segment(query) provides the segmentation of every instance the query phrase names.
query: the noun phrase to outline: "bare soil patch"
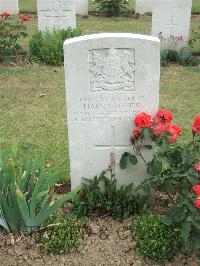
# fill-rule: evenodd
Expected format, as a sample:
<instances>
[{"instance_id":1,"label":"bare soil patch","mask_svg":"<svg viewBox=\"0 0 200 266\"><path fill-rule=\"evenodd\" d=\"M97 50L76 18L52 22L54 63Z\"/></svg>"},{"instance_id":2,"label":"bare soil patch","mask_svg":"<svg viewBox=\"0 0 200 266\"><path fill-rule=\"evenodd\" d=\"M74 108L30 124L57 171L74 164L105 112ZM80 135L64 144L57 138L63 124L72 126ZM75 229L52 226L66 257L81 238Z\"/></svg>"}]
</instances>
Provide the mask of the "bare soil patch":
<instances>
[{"instance_id":1,"label":"bare soil patch","mask_svg":"<svg viewBox=\"0 0 200 266\"><path fill-rule=\"evenodd\" d=\"M67 254L62 254L58 256L52 256L45 253L32 237L19 235L15 236L9 235L4 231L0 229L0 263L5 266L20 265L32 265L36 266L47 265L90 266L101 266L105 265L108 266L113 265L132 266L147 266L145 265L159 266L163 265L168 266L197 266L198 263L193 255L189 256L186 254L176 257L173 262L164 264L155 263L149 260L144 259L139 256L136 251L136 243L133 238L129 229L131 218L126 220L122 223L118 222L109 217L103 219L97 218L90 221L86 235L82 245L77 250Z\"/></svg>"}]
</instances>

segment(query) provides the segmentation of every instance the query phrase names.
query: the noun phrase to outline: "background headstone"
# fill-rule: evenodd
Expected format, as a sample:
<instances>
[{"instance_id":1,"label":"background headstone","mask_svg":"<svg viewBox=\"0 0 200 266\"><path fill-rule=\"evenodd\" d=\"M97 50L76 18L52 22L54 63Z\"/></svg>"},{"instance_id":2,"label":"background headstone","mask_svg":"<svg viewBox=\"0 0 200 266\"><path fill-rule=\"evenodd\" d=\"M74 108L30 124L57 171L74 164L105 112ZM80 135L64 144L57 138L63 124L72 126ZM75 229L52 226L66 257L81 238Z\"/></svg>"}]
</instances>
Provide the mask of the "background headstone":
<instances>
[{"instance_id":1,"label":"background headstone","mask_svg":"<svg viewBox=\"0 0 200 266\"><path fill-rule=\"evenodd\" d=\"M75 28L76 28L76 4L75 0L37 0L38 23L38 30L43 30L41 31L48 30L53 30L54 28L59 29L67 29L68 27Z\"/></svg>"},{"instance_id":2,"label":"background headstone","mask_svg":"<svg viewBox=\"0 0 200 266\"><path fill-rule=\"evenodd\" d=\"M135 13L143 14L151 12L152 14L154 4L155 2L155 0L136 0L135 3Z\"/></svg>"},{"instance_id":3,"label":"background headstone","mask_svg":"<svg viewBox=\"0 0 200 266\"><path fill-rule=\"evenodd\" d=\"M121 170L119 164L122 153L126 151L131 151L130 137L133 126L132 120L136 114L142 111L146 111L150 113L155 113L158 107L159 101L160 54L160 43L159 39L154 37L134 34L118 33L104 33L79 37L71 39L65 41L64 45L65 63L65 72L67 103L68 137L69 141L70 166L70 170L72 189L79 185L83 178L89 178L99 174L111 164L118 180L120 184L127 184L132 183L139 184L143 179L147 177L145 164L141 161L135 166L130 166L125 170ZM151 157L149 150L144 156L148 161Z\"/></svg>"},{"instance_id":4,"label":"background headstone","mask_svg":"<svg viewBox=\"0 0 200 266\"><path fill-rule=\"evenodd\" d=\"M7 12L12 15L17 14L19 13L19 9L18 0L0 0L0 14L6 11Z\"/></svg>"},{"instance_id":5,"label":"background headstone","mask_svg":"<svg viewBox=\"0 0 200 266\"><path fill-rule=\"evenodd\" d=\"M76 0L76 13L83 16L88 16L88 0Z\"/></svg>"},{"instance_id":6,"label":"background headstone","mask_svg":"<svg viewBox=\"0 0 200 266\"><path fill-rule=\"evenodd\" d=\"M162 47L166 48L168 47L176 49L176 48L180 48L187 45L189 38L190 22L191 14L192 0L157 0L154 6L152 20L152 36L161 36L161 43Z\"/></svg>"}]
</instances>

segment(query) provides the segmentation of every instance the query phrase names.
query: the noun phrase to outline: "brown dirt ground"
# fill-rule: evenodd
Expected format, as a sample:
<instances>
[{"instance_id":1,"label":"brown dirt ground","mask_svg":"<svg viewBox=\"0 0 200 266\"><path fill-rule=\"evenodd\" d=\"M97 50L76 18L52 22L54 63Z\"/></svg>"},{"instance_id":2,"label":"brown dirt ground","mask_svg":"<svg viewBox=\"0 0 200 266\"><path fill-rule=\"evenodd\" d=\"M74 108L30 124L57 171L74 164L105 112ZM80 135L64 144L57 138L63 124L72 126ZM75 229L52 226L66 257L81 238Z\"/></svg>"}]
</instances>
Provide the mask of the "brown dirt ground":
<instances>
[{"instance_id":1,"label":"brown dirt ground","mask_svg":"<svg viewBox=\"0 0 200 266\"><path fill-rule=\"evenodd\" d=\"M196 266L199 264L195 260L195 256L182 255L175 258L173 262L165 264L156 264L148 260L140 258L135 249L135 242L129 229L131 218L126 220L122 223L118 223L110 217L101 219L99 218L94 219L89 222L89 228L82 245L75 251L68 254L62 254L58 256L51 256L45 253L39 245L29 236L14 236L6 234L3 230L0 229L0 264L4 266L23 265L31 265L35 266L50 265L57 265L61 266L65 265L70 266L108 266L112 265L119 266L149 266L147 265L158 266L164 265L167 266L181 266L185 265L190 266Z\"/></svg>"}]
</instances>

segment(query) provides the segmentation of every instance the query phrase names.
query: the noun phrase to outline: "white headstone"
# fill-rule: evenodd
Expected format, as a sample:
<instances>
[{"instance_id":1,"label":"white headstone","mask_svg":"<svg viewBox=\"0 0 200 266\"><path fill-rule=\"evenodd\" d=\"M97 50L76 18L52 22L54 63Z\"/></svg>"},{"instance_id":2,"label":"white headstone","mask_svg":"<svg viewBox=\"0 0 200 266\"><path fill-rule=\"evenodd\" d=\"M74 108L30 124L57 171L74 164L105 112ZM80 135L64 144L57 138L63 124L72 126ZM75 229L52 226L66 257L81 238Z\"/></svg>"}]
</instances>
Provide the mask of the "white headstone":
<instances>
[{"instance_id":1,"label":"white headstone","mask_svg":"<svg viewBox=\"0 0 200 266\"><path fill-rule=\"evenodd\" d=\"M152 13L155 0L136 0L135 3L135 13L143 14L148 13L150 13L148 12Z\"/></svg>"},{"instance_id":2,"label":"white headstone","mask_svg":"<svg viewBox=\"0 0 200 266\"><path fill-rule=\"evenodd\" d=\"M2 12L7 12L12 15L17 14L19 13L19 9L18 0L0 0L0 14L4 13Z\"/></svg>"},{"instance_id":3,"label":"white headstone","mask_svg":"<svg viewBox=\"0 0 200 266\"><path fill-rule=\"evenodd\" d=\"M162 42L161 41L162 46L172 46L177 44L177 48L182 47L187 45L189 38L190 22L191 14L192 0L157 0L154 5L152 21L152 36L161 36Z\"/></svg>"},{"instance_id":4,"label":"white headstone","mask_svg":"<svg viewBox=\"0 0 200 266\"><path fill-rule=\"evenodd\" d=\"M76 4L75 0L37 0L38 23L38 30L43 30L41 31L47 30L51 31L55 28L56 29L67 29L68 27L75 28L76 28Z\"/></svg>"},{"instance_id":5,"label":"white headstone","mask_svg":"<svg viewBox=\"0 0 200 266\"><path fill-rule=\"evenodd\" d=\"M88 16L88 0L76 0L76 13L83 16Z\"/></svg>"},{"instance_id":6,"label":"white headstone","mask_svg":"<svg viewBox=\"0 0 200 266\"><path fill-rule=\"evenodd\" d=\"M142 111L153 113L157 110L159 102L160 53L160 43L159 39L154 37L134 34L118 33L103 33L73 38L65 41L64 45L65 65L65 72L67 103L68 136L69 142L70 169L72 189L79 185L83 178L89 178L99 174L111 164L120 185L132 183L139 184L143 179L147 177L145 164L141 161L135 166L130 166L125 170L121 170L119 164L122 153L126 151L131 151L130 137L133 126L132 120L136 114ZM144 156L148 161L151 157L148 151Z\"/></svg>"}]
</instances>

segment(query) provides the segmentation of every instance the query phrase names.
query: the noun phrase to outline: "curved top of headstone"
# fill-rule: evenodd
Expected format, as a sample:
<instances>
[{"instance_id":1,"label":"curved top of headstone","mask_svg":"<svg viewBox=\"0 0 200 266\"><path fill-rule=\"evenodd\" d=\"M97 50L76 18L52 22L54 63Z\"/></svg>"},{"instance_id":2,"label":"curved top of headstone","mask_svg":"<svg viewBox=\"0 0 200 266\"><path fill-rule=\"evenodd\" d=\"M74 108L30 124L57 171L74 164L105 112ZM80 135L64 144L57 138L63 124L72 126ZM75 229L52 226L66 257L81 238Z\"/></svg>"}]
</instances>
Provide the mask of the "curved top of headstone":
<instances>
[{"instance_id":1,"label":"curved top of headstone","mask_svg":"<svg viewBox=\"0 0 200 266\"><path fill-rule=\"evenodd\" d=\"M154 37L146 35L139 34L125 33L97 33L99 34L94 34L86 35L78 37L72 38L65 40L64 45L68 45L81 42L84 41L96 40L100 39L117 38L121 39L126 38L136 40L149 41L157 43L160 43L160 41L158 37Z\"/></svg>"}]
</instances>

